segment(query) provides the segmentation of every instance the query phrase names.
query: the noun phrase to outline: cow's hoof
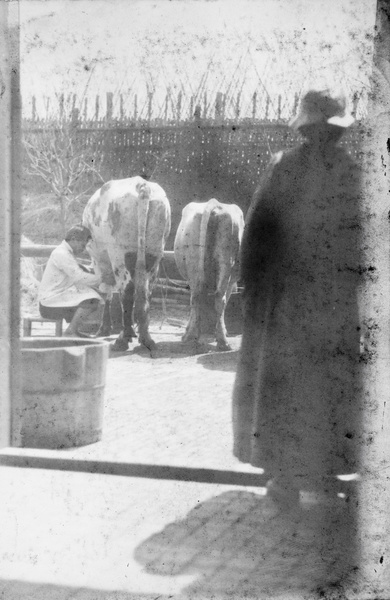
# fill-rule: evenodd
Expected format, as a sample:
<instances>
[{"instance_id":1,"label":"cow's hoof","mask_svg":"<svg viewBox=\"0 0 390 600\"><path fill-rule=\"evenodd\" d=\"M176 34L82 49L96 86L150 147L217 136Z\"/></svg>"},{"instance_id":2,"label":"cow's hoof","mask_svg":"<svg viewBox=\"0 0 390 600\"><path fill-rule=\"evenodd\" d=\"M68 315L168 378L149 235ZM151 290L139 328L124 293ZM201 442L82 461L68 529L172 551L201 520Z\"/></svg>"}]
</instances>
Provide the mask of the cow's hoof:
<instances>
[{"instance_id":1,"label":"cow's hoof","mask_svg":"<svg viewBox=\"0 0 390 600\"><path fill-rule=\"evenodd\" d=\"M139 343L144 346L151 352L155 352L157 349L157 344L150 338L139 338Z\"/></svg>"},{"instance_id":2,"label":"cow's hoof","mask_svg":"<svg viewBox=\"0 0 390 600\"><path fill-rule=\"evenodd\" d=\"M198 337L193 334L191 334L185 333L182 337L181 339L183 343L192 343L197 344L198 342Z\"/></svg>"},{"instance_id":3,"label":"cow's hoof","mask_svg":"<svg viewBox=\"0 0 390 600\"><path fill-rule=\"evenodd\" d=\"M117 352L123 352L127 350L128 350L129 344L128 340L126 340L122 338L118 338L111 346L112 351Z\"/></svg>"},{"instance_id":4,"label":"cow's hoof","mask_svg":"<svg viewBox=\"0 0 390 600\"><path fill-rule=\"evenodd\" d=\"M125 331L124 336L125 337L130 339L135 338L137 338L137 334L135 332L133 327L130 327L129 329Z\"/></svg>"},{"instance_id":5,"label":"cow's hoof","mask_svg":"<svg viewBox=\"0 0 390 600\"><path fill-rule=\"evenodd\" d=\"M218 351L231 351L232 349L232 347L226 342L218 342L216 347Z\"/></svg>"}]
</instances>

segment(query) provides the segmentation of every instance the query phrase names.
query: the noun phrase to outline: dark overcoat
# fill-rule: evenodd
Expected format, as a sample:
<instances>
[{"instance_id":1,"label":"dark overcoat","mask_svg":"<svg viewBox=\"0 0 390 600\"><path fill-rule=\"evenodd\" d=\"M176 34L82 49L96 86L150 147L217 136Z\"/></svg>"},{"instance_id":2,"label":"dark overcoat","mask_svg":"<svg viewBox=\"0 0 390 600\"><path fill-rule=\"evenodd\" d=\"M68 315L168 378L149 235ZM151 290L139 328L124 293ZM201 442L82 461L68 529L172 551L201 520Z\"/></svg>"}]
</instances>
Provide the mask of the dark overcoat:
<instances>
[{"instance_id":1,"label":"dark overcoat","mask_svg":"<svg viewBox=\"0 0 390 600\"><path fill-rule=\"evenodd\" d=\"M301 479L301 485L318 485L329 476L354 472L358 467L358 440L360 428L361 383L359 373L359 357L361 342L358 298L361 281L361 230L360 171L343 149L333 145L321 149L307 142L296 149L276 156L255 196L248 214L242 246L241 266L244 289L244 330L233 400L234 454L239 460L265 469L270 475L289 474Z\"/></svg>"}]
</instances>

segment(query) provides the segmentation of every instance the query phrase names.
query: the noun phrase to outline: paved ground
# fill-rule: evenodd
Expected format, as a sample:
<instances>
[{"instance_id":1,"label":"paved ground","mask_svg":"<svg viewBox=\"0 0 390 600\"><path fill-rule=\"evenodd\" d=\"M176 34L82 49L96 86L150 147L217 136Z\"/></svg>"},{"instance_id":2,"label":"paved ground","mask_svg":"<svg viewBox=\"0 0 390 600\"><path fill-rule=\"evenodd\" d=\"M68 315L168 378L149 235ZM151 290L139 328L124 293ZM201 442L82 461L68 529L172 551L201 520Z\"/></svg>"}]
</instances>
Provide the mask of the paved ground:
<instances>
[{"instance_id":1,"label":"paved ground","mask_svg":"<svg viewBox=\"0 0 390 600\"><path fill-rule=\"evenodd\" d=\"M345 598L341 582L355 578L357 563L354 516L350 506L340 499L330 505L319 505L308 495L302 497L300 507L291 513L278 512L266 496L264 486L238 486L233 474L251 476L258 471L239 464L231 455L231 394L240 338L231 338L233 352L223 354L211 352L212 344L206 343L200 355L180 345L181 330L168 323L161 330L156 322L152 329L159 348L155 359L140 348L109 358L105 404L104 436L101 442L80 449L55 451L23 449L4 452L0 472L0 598L7 600L103 600L228 599L307 598ZM4 459L15 455L36 468L4 467ZM175 469L169 471L168 479L159 478L167 466L188 469L178 481ZM223 472L231 473L226 483L209 483L203 473L217 473L215 481L223 481ZM353 593L350 585L348 597L371 598ZM132 477L138 467L142 477ZM116 465L110 476L109 464Z\"/></svg>"}]
</instances>

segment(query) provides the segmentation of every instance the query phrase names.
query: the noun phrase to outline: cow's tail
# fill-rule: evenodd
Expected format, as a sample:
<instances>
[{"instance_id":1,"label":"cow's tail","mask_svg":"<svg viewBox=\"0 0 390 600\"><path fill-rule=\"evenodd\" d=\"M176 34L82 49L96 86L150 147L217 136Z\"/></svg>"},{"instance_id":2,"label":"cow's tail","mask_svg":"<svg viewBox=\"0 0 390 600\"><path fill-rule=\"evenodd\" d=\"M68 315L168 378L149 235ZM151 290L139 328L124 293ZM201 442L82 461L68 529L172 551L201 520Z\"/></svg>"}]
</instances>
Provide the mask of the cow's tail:
<instances>
[{"instance_id":1,"label":"cow's tail","mask_svg":"<svg viewBox=\"0 0 390 600\"><path fill-rule=\"evenodd\" d=\"M146 268L146 232L151 190L147 182L141 182L136 185L136 189L138 196L137 209L138 227L137 256L135 274L135 317L138 321L139 314L146 310L147 299L148 297Z\"/></svg>"},{"instance_id":2,"label":"cow's tail","mask_svg":"<svg viewBox=\"0 0 390 600\"><path fill-rule=\"evenodd\" d=\"M215 199L210 199L207 203L204 211L202 215L200 227L199 246L200 250L199 254L198 273L198 288L197 290L198 294L201 294L203 287L205 283L205 258L207 239L207 232L209 220L212 212L219 206L219 202Z\"/></svg>"}]
</instances>

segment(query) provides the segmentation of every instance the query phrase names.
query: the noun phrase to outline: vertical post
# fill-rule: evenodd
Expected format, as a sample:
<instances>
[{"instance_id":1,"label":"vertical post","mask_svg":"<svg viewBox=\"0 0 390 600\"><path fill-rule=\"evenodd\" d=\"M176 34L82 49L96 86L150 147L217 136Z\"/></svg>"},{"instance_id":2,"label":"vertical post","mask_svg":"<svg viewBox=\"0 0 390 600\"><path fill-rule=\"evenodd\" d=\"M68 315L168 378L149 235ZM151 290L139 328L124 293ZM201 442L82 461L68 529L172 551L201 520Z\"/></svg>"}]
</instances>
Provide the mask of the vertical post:
<instances>
[{"instance_id":1,"label":"vertical post","mask_svg":"<svg viewBox=\"0 0 390 600\"><path fill-rule=\"evenodd\" d=\"M19 45L19 2L0 2L0 104L0 180L0 307L0 375L1 379L0 392L0 446L4 447L12 442L19 444L17 413L20 405L20 361L19 336L19 312L20 290L19 272L20 256L20 161L21 115Z\"/></svg>"},{"instance_id":2,"label":"vertical post","mask_svg":"<svg viewBox=\"0 0 390 600\"><path fill-rule=\"evenodd\" d=\"M165 99L164 116L164 122L166 123L168 120L168 112L169 96L167 92Z\"/></svg>"},{"instance_id":3,"label":"vertical post","mask_svg":"<svg viewBox=\"0 0 390 600\"><path fill-rule=\"evenodd\" d=\"M215 118L218 123L222 120L223 100L223 95L221 92L217 92L215 106Z\"/></svg>"},{"instance_id":4,"label":"vertical post","mask_svg":"<svg viewBox=\"0 0 390 600\"><path fill-rule=\"evenodd\" d=\"M113 117L113 93L111 92L107 92L106 97L106 119L107 121L111 121Z\"/></svg>"},{"instance_id":5,"label":"vertical post","mask_svg":"<svg viewBox=\"0 0 390 600\"><path fill-rule=\"evenodd\" d=\"M242 93L238 92L237 97L235 108L235 118L238 119L239 119L240 113L240 102L241 94Z\"/></svg>"},{"instance_id":6,"label":"vertical post","mask_svg":"<svg viewBox=\"0 0 390 600\"><path fill-rule=\"evenodd\" d=\"M95 101L95 120L98 120L99 116L100 104L100 100L99 95L97 95Z\"/></svg>"},{"instance_id":7,"label":"vertical post","mask_svg":"<svg viewBox=\"0 0 390 600\"><path fill-rule=\"evenodd\" d=\"M60 121L62 121L64 117L64 94L61 94L59 100L59 117Z\"/></svg>"},{"instance_id":8,"label":"vertical post","mask_svg":"<svg viewBox=\"0 0 390 600\"><path fill-rule=\"evenodd\" d=\"M85 123L87 122L88 114L88 98L85 98L84 100L84 104L83 119Z\"/></svg>"},{"instance_id":9,"label":"vertical post","mask_svg":"<svg viewBox=\"0 0 390 600\"><path fill-rule=\"evenodd\" d=\"M71 118L72 127L77 127L79 124L79 109L75 107L72 111Z\"/></svg>"},{"instance_id":10,"label":"vertical post","mask_svg":"<svg viewBox=\"0 0 390 600\"><path fill-rule=\"evenodd\" d=\"M137 94L135 94L134 97L134 117L133 117L135 122L137 121L138 115L138 107L137 98Z\"/></svg>"},{"instance_id":11,"label":"vertical post","mask_svg":"<svg viewBox=\"0 0 390 600\"><path fill-rule=\"evenodd\" d=\"M190 119L192 120L194 117L194 97L195 96L191 95L190 102Z\"/></svg>"},{"instance_id":12,"label":"vertical post","mask_svg":"<svg viewBox=\"0 0 390 600\"><path fill-rule=\"evenodd\" d=\"M268 95L267 94L266 102L265 113L265 117L264 117L267 122L269 119L269 111L270 99Z\"/></svg>"},{"instance_id":13,"label":"vertical post","mask_svg":"<svg viewBox=\"0 0 390 600\"><path fill-rule=\"evenodd\" d=\"M72 98L71 118L71 122L73 127L77 127L79 119L79 110L76 106L77 99L77 95L73 93Z\"/></svg>"},{"instance_id":14,"label":"vertical post","mask_svg":"<svg viewBox=\"0 0 390 600\"><path fill-rule=\"evenodd\" d=\"M201 121L201 106L202 105L198 104L195 106L194 115L194 120L199 124Z\"/></svg>"},{"instance_id":15,"label":"vertical post","mask_svg":"<svg viewBox=\"0 0 390 600\"><path fill-rule=\"evenodd\" d=\"M182 91L180 90L178 95L177 106L177 121L180 122L181 118L182 99Z\"/></svg>"},{"instance_id":16,"label":"vertical post","mask_svg":"<svg viewBox=\"0 0 390 600\"><path fill-rule=\"evenodd\" d=\"M253 120L256 119L257 103L257 92L255 91L252 98L252 118Z\"/></svg>"},{"instance_id":17,"label":"vertical post","mask_svg":"<svg viewBox=\"0 0 390 600\"><path fill-rule=\"evenodd\" d=\"M148 118L148 123L150 123L152 116L152 108L153 92L148 92L148 115L147 120Z\"/></svg>"},{"instance_id":18,"label":"vertical post","mask_svg":"<svg viewBox=\"0 0 390 600\"><path fill-rule=\"evenodd\" d=\"M120 94L120 120L123 121L124 121L125 116L124 111L124 105L123 94Z\"/></svg>"},{"instance_id":19,"label":"vertical post","mask_svg":"<svg viewBox=\"0 0 390 600\"><path fill-rule=\"evenodd\" d=\"M277 116L277 120L280 121L281 119L281 96L279 93L278 98L278 103Z\"/></svg>"},{"instance_id":20,"label":"vertical post","mask_svg":"<svg viewBox=\"0 0 390 600\"><path fill-rule=\"evenodd\" d=\"M36 101L36 99L35 94L32 98L32 121L35 122L37 118Z\"/></svg>"},{"instance_id":21,"label":"vertical post","mask_svg":"<svg viewBox=\"0 0 390 600\"><path fill-rule=\"evenodd\" d=\"M208 108L207 101L207 93L205 90L204 97L204 103L203 118L206 119L207 117L207 106Z\"/></svg>"},{"instance_id":22,"label":"vertical post","mask_svg":"<svg viewBox=\"0 0 390 600\"><path fill-rule=\"evenodd\" d=\"M77 108L76 107L77 98L76 94L73 94L72 96L71 115L71 119L72 123L76 123L78 119L78 114L79 112Z\"/></svg>"},{"instance_id":23,"label":"vertical post","mask_svg":"<svg viewBox=\"0 0 390 600\"><path fill-rule=\"evenodd\" d=\"M360 587L357 597L368 598L389 598L390 538L390 487L389 483L390 465L390 357L389 353L390 339L389 315L390 307L390 229L389 214L390 160L388 136L390 129L390 8L387 0L378 0L374 44L374 57L371 84L371 101L368 108L368 115L363 147L364 175L363 195L366 217L363 223L363 249L367 274L360 298L364 328L363 333L367 359L362 365L364 386L363 433L361 441L362 475L357 502L358 532L361 545L359 570L357 576Z\"/></svg>"},{"instance_id":24,"label":"vertical post","mask_svg":"<svg viewBox=\"0 0 390 600\"><path fill-rule=\"evenodd\" d=\"M45 104L46 111L46 115L45 117L47 122L49 119L49 115L50 101L50 97L47 97L46 100Z\"/></svg>"}]
</instances>

